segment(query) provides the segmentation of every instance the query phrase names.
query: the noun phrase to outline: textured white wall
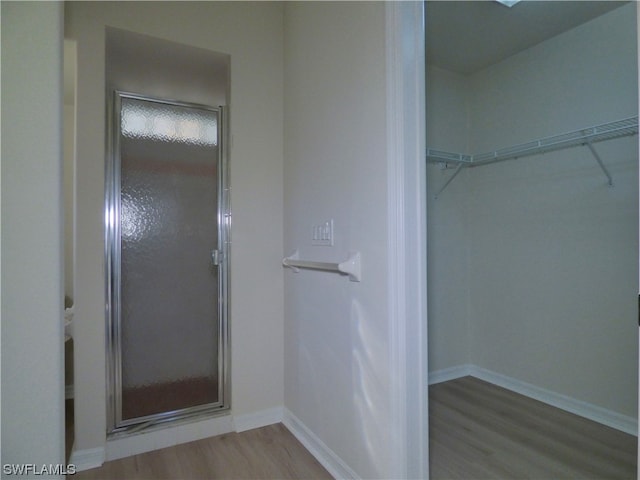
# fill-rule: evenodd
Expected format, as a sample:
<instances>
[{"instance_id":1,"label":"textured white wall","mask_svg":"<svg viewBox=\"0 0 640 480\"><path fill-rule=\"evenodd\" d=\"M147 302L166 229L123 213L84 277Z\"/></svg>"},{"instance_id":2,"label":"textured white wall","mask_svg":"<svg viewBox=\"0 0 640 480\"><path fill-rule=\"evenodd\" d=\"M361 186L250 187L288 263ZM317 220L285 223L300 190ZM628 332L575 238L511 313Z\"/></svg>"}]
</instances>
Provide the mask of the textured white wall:
<instances>
[{"instance_id":1,"label":"textured white wall","mask_svg":"<svg viewBox=\"0 0 640 480\"><path fill-rule=\"evenodd\" d=\"M63 162L64 214L65 219L64 232L65 264L65 295L73 301L74 293L74 264L75 254L74 235L75 213L74 203L75 199L75 189L74 185L75 171L75 78L76 48L74 42L65 40L64 44L64 110L63 131L64 158Z\"/></svg>"},{"instance_id":2,"label":"textured white wall","mask_svg":"<svg viewBox=\"0 0 640 480\"><path fill-rule=\"evenodd\" d=\"M180 43L116 28L108 28L106 35L106 79L109 92L114 89L126 92L143 94L149 96L212 106L229 105L229 56L211 49L198 48Z\"/></svg>"},{"instance_id":3,"label":"textured white wall","mask_svg":"<svg viewBox=\"0 0 640 480\"><path fill-rule=\"evenodd\" d=\"M73 300L74 294L74 190L75 140L74 141L75 110L75 106L66 104L64 106L63 136L64 140L64 173L63 177L64 193L64 209L65 263L65 295Z\"/></svg>"},{"instance_id":4,"label":"textured white wall","mask_svg":"<svg viewBox=\"0 0 640 480\"><path fill-rule=\"evenodd\" d=\"M466 231L454 232L442 244L460 241L458 234L469 238L469 362L559 393L634 417L637 405L637 300L638 238L637 175L638 151L636 138L627 138L595 145L613 175L615 187L607 187L605 177L587 148L579 148L468 170L466 178L456 180L436 203L436 211L447 208L447 201L457 193L454 187L468 189L456 199L467 204ZM534 47L467 78L470 121L468 153L478 153L637 114L636 4L630 4ZM439 318L430 317L430 326L449 321L449 314L437 311ZM434 280L450 284L452 271Z\"/></svg>"},{"instance_id":5,"label":"textured white wall","mask_svg":"<svg viewBox=\"0 0 640 480\"><path fill-rule=\"evenodd\" d=\"M62 4L54 2L3 2L2 7L2 313L2 464L59 464L64 462L63 296L62 139Z\"/></svg>"},{"instance_id":6,"label":"textured white wall","mask_svg":"<svg viewBox=\"0 0 640 480\"><path fill-rule=\"evenodd\" d=\"M66 35L78 41L78 73L77 254L75 350L76 366L76 449L89 449L103 446L105 441L104 270L104 233L102 212L104 203L105 27L114 27L231 55L230 129L233 139L230 160L233 221L232 231L231 296L232 407L235 414L251 413L283 404L283 377L282 348L283 284L280 262L282 253L282 94L282 5L272 3L226 2L75 2L66 5Z\"/></svg>"},{"instance_id":7,"label":"textured white wall","mask_svg":"<svg viewBox=\"0 0 640 480\"><path fill-rule=\"evenodd\" d=\"M435 371L468 363L470 359L469 316L469 251L471 240L468 225L468 195L470 171L462 171L437 199L433 198L455 171L451 169L443 169L437 164L429 164L427 168L427 216L429 228L427 246L428 252L429 342L429 369ZM469 78L435 67L428 67L426 83L427 145L431 148L453 152L468 152L469 124Z\"/></svg>"},{"instance_id":8,"label":"textured white wall","mask_svg":"<svg viewBox=\"0 0 640 480\"><path fill-rule=\"evenodd\" d=\"M471 251L471 317L472 359L474 364L626 415L635 416L637 388L636 298L638 261L637 184L638 152L634 137L596 144L596 148L611 172L616 185L611 189L588 148L575 148L538 157L479 168L471 172L470 228L473 236ZM637 115L637 64L635 7L632 3L479 73L473 78L471 146L474 153L588 126Z\"/></svg>"},{"instance_id":9,"label":"textured white wall","mask_svg":"<svg viewBox=\"0 0 640 480\"><path fill-rule=\"evenodd\" d=\"M356 283L336 274L316 271L285 272L285 406L362 478L389 478L390 472L393 428L390 424L390 352L387 279L387 213L384 4L372 2L350 3L298 2L285 4L285 234L284 253L288 255L298 248L301 257L323 261L342 261L350 251L361 251L363 265L362 282ZM311 246L311 225L331 218L335 221L335 245L330 247Z\"/></svg>"}]
</instances>

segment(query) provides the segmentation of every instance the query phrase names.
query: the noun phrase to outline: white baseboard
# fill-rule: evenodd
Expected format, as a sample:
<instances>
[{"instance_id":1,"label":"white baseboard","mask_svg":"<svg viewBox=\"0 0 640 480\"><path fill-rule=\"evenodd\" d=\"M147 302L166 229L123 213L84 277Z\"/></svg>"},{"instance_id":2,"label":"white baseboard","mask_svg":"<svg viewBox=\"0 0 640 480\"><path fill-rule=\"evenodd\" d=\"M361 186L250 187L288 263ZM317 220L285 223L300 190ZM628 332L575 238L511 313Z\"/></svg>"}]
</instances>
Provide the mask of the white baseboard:
<instances>
[{"instance_id":1,"label":"white baseboard","mask_svg":"<svg viewBox=\"0 0 640 480\"><path fill-rule=\"evenodd\" d=\"M470 364L466 364L429 373L429 381L430 385L469 375L534 399L577 415L635 436L638 436L638 420L634 418L555 392L489 370Z\"/></svg>"},{"instance_id":2,"label":"white baseboard","mask_svg":"<svg viewBox=\"0 0 640 480\"><path fill-rule=\"evenodd\" d=\"M270 409L243 415L226 415L198 421L190 421L150 431L143 431L137 434L107 440L106 460L113 460L193 441L235 431L240 432L282 422L283 418L283 407L275 407Z\"/></svg>"},{"instance_id":3,"label":"white baseboard","mask_svg":"<svg viewBox=\"0 0 640 480\"><path fill-rule=\"evenodd\" d=\"M73 450L70 456L69 463L76 466L76 471L83 471L99 467L105 462L105 448L101 447L102 448L97 448L81 450Z\"/></svg>"},{"instance_id":4,"label":"white baseboard","mask_svg":"<svg viewBox=\"0 0 640 480\"><path fill-rule=\"evenodd\" d=\"M127 436L112 438L107 441L106 452L106 460L110 461L164 448L227 433L234 431L232 415L223 415L215 417L196 421L189 421L166 427Z\"/></svg>"},{"instance_id":5,"label":"white baseboard","mask_svg":"<svg viewBox=\"0 0 640 480\"><path fill-rule=\"evenodd\" d=\"M335 479L359 479L358 475L336 454L292 413L286 407L284 410L283 423L287 428L323 466Z\"/></svg>"},{"instance_id":6,"label":"white baseboard","mask_svg":"<svg viewBox=\"0 0 640 480\"><path fill-rule=\"evenodd\" d=\"M268 409L253 413L235 416L233 417L234 429L237 432L241 432L279 423L283 421L283 407L273 407L275 408Z\"/></svg>"},{"instance_id":7,"label":"white baseboard","mask_svg":"<svg viewBox=\"0 0 640 480\"><path fill-rule=\"evenodd\" d=\"M429 373L428 380L428 384L431 385L463 377L472 375L473 368L474 366L470 364L465 364L457 366L451 367L432 372Z\"/></svg>"}]
</instances>

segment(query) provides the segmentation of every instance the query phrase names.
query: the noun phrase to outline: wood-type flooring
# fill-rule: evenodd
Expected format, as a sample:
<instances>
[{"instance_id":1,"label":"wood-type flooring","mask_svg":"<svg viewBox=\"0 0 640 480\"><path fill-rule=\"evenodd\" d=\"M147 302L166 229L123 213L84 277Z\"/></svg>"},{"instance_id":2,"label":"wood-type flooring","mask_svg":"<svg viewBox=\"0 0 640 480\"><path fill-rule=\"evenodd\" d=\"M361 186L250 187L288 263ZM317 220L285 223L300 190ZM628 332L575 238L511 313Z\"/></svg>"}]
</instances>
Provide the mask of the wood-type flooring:
<instances>
[{"instance_id":1,"label":"wood-type flooring","mask_svg":"<svg viewBox=\"0 0 640 480\"><path fill-rule=\"evenodd\" d=\"M432 480L457 479L502 479L506 480L529 479L549 480L586 479L608 480L636 478L637 438L633 436L605 426L472 377L464 377L431 386L429 411L430 433L430 471Z\"/></svg>"},{"instance_id":2,"label":"wood-type flooring","mask_svg":"<svg viewBox=\"0 0 640 480\"><path fill-rule=\"evenodd\" d=\"M80 472L69 478L75 480L147 480L164 479L197 480L234 479L328 479L332 478L320 464L281 423L239 433L231 433L141 454L105 463L102 467Z\"/></svg>"},{"instance_id":3,"label":"wood-type flooring","mask_svg":"<svg viewBox=\"0 0 640 480\"><path fill-rule=\"evenodd\" d=\"M430 479L435 480L518 480L523 479L552 480L587 479L599 480L636 479L637 438L472 377L465 377L430 386L429 403L430 443ZM327 479L331 476L281 423L240 433L231 433L105 463L101 468L80 472L73 477L78 480L205 479Z\"/></svg>"}]
</instances>

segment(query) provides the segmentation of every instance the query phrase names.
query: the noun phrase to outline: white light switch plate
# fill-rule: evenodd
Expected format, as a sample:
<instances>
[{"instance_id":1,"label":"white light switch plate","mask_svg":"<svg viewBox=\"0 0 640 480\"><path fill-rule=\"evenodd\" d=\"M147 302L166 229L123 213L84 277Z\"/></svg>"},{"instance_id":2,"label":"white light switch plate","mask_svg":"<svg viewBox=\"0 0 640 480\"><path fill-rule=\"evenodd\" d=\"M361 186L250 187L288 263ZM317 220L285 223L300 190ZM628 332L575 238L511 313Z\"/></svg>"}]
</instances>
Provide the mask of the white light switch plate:
<instances>
[{"instance_id":1,"label":"white light switch plate","mask_svg":"<svg viewBox=\"0 0 640 480\"><path fill-rule=\"evenodd\" d=\"M322 223L312 225L311 240L311 244L315 246L334 246L334 223L333 218Z\"/></svg>"}]
</instances>

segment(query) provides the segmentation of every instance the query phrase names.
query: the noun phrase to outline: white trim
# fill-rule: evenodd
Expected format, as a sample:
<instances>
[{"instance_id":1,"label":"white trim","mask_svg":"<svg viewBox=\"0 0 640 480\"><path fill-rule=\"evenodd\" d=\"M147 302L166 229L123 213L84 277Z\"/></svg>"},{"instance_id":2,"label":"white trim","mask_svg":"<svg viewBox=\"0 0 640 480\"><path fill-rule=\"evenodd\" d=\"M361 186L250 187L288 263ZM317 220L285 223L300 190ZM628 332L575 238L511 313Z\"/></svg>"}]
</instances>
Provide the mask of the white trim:
<instances>
[{"instance_id":1,"label":"white trim","mask_svg":"<svg viewBox=\"0 0 640 480\"><path fill-rule=\"evenodd\" d=\"M636 436L638 425L636 419L571 397L548 390L489 370L475 366L472 375L475 377L553 406L616 429Z\"/></svg>"},{"instance_id":2,"label":"white trim","mask_svg":"<svg viewBox=\"0 0 640 480\"><path fill-rule=\"evenodd\" d=\"M424 2L386 2L385 6L387 149L388 199L387 197L389 322L391 387L392 431L390 476L394 478L428 478L428 389L423 380L427 372L426 225L425 121Z\"/></svg>"},{"instance_id":3,"label":"white trim","mask_svg":"<svg viewBox=\"0 0 640 480\"><path fill-rule=\"evenodd\" d=\"M283 407L275 407L261 411L237 416L231 415L226 415L198 421L189 421L149 431L145 431L132 435L112 438L107 441L106 454L105 458L109 461L197 440L232 432L240 432L282 422L283 418Z\"/></svg>"},{"instance_id":4,"label":"white trim","mask_svg":"<svg viewBox=\"0 0 640 480\"><path fill-rule=\"evenodd\" d=\"M108 440L106 446L106 460L110 461L164 448L235 431L231 414L198 421L187 421L183 423L134 434L128 436L116 437Z\"/></svg>"},{"instance_id":5,"label":"white trim","mask_svg":"<svg viewBox=\"0 0 640 480\"><path fill-rule=\"evenodd\" d=\"M428 378L428 384L432 385L472 375L472 373L474 366L470 364L462 364L464 365L455 366L435 371L429 373Z\"/></svg>"},{"instance_id":6,"label":"white trim","mask_svg":"<svg viewBox=\"0 0 640 480\"><path fill-rule=\"evenodd\" d=\"M638 436L638 422L636 418L628 416L549 390L522 381L475 365L468 364L429 373L429 385L469 375L528 397L610 427L635 436Z\"/></svg>"},{"instance_id":7,"label":"white trim","mask_svg":"<svg viewBox=\"0 0 640 480\"><path fill-rule=\"evenodd\" d=\"M284 416L282 421L285 426L322 465L335 479L359 479L358 475L334 452L291 412L285 408L283 412Z\"/></svg>"},{"instance_id":8,"label":"white trim","mask_svg":"<svg viewBox=\"0 0 640 480\"><path fill-rule=\"evenodd\" d=\"M283 407L275 407L270 409L266 409L258 412L235 416L233 418L234 428L236 432L241 432L279 423L283 421Z\"/></svg>"},{"instance_id":9,"label":"white trim","mask_svg":"<svg viewBox=\"0 0 640 480\"><path fill-rule=\"evenodd\" d=\"M101 467L105 460L105 450L104 446L99 448L96 448L80 450L73 450L70 456L69 463L75 465L77 472Z\"/></svg>"}]
</instances>

